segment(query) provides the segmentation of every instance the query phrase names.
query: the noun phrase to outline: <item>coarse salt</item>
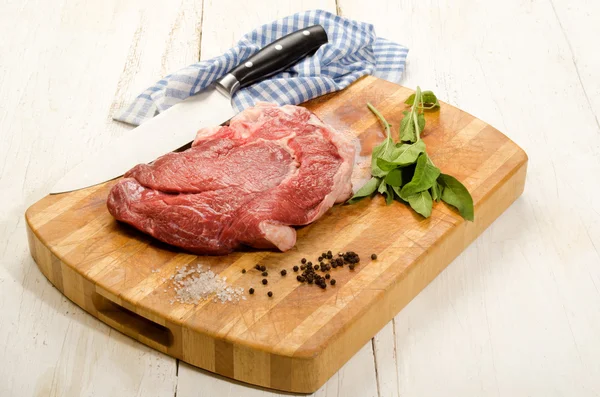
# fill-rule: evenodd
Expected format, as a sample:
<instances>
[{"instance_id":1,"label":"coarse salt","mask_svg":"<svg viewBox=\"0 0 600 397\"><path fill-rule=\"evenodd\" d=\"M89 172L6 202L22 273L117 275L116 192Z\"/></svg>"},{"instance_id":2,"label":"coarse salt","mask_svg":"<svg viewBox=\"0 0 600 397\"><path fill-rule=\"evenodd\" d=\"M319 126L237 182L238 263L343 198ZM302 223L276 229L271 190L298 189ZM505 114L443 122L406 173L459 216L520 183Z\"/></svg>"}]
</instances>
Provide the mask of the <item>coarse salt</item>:
<instances>
[{"instance_id":1,"label":"coarse salt","mask_svg":"<svg viewBox=\"0 0 600 397\"><path fill-rule=\"evenodd\" d=\"M197 304L201 301L209 299L212 295L214 302L237 302L245 299L243 288L234 288L227 284L226 277L221 277L213 272L210 268L205 269L199 264L190 268L185 266L178 270L171 278L176 293L175 300L180 303L193 304Z\"/></svg>"}]
</instances>

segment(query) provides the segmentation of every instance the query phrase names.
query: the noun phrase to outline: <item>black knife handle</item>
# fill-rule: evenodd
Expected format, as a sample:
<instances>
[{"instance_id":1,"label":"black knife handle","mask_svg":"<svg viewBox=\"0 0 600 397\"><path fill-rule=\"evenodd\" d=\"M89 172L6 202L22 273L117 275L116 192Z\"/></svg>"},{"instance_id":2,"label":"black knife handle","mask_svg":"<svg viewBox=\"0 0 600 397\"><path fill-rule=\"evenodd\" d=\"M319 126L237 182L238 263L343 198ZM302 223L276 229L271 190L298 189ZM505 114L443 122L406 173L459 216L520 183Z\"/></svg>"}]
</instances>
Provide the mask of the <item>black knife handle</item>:
<instances>
[{"instance_id":1,"label":"black knife handle","mask_svg":"<svg viewBox=\"0 0 600 397\"><path fill-rule=\"evenodd\" d=\"M328 42L328 38L325 29L320 25L314 25L291 33L271 43L233 69L216 83L217 89L223 93L231 97L239 89L247 86L281 71L295 64L301 59L315 51L322 45Z\"/></svg>"}]
</instances>

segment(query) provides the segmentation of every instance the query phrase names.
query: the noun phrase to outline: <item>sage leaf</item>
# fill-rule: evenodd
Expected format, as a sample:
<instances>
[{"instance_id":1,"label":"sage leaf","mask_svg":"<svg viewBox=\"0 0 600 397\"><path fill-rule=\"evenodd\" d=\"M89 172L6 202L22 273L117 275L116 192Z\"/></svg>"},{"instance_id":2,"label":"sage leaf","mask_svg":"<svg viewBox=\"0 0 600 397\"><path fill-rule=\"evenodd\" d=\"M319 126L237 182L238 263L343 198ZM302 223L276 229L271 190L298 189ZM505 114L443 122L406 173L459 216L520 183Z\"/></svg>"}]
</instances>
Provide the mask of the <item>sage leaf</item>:
<instances>
[{"instance_id":1,"label":"sage leaf","mask_svg":"<svg viewBox=\"0 0 600 397\"><path fill-rule=\"evenodd\" d=\"M440 174L440 170L430 162L426 153L422 153L418 158L414 174L411 180L405 185L403 187L401 191L401 197L406 200L411 196L419 192L425 191L433 186Z\"/></svg>"},{"instance_id":2,"label":"sage leaf","mask_svg":"<svg viewBox=\"0 0 600 397\"><path fill-rule=\"evenodd\" d=\"M431 215L433 202L432 203L432 198L428 190L424 190L408 197L407 200L412 208L418 213L426 218L427 218Z\"/></svg>"},{"instance_id":3,"label":"sage leaf","mask_svg":"<svg viewBox=\"0 0 600 397\"><path fill-rule=\"evenodd\" d=\"M391 205L394 199L394 191L392 186L388 185L387 184L386 199L386 205Z\"/></svg>"},{"instance_id":4,"label":"sage leaf","mask_svg":"<svg viewBox=\"0 0 600 397\"><path fill-rule=\"evenodd\" d=\"M399 168L395 168L388 173L384 179L384 182L391 187L400 187L402 184L402 172Z\"/></svg>"},{"instance_id":5,"label":"sage leaf","mask_svg":"<svg viewBox=\"0 0 600 397\"><path fill-rule=\"evenodd\" d=\"M441 200L441 196L443 189L443 187L436 181L431 188L431 191L432 199L438 202Z\"/></svg>"},{"instance_id":6,"label":"sage leaf","mask_svg":"<svg viewBox=\"0 0 600 397\"><path fill-rule=\"evenodd\" d=\"M384 141L375 147L372 152L371 165L371 175L378 177L383 177L388 174L386 173L394 167L389 167L386 169L380 167L378 163L379 159L390 158L390 154L395 148L395 143L389 135Z\"/></svg>"},{"instance_id":7,"label":"sage leaf","mask_svg":"<svg viewBox=\"0 0 600 397\"><path fill-rule=\"evenodd\" d=\"M381 176L387 175L388 172L398 167L398 165L393 162L387 160L383 158L377 158L376 162L378 169L382 171L385 174Z\"/></svg>"},{"instance_id":8,"label":"sage leaf","mask_svg":"<svg viewBox=\"0 0 600 397\"><path fill-rule=\"evenodd\" d=\"M371 167L371 175L375 177L383 177L388 173L385 171L379 167L377 162L380 157L387 149L386 143L387 139L385 141L375 147L372 152ZM389 146L389 142L387 145Z\"/></svg>"},{"instance_id":9,"label":"sage leaf","mask_svg":"<svg viewBox=\"0 0 600 397\"><path fill-rule=\"evenodd\" d=\"M419 141L413 144L403 144L397 145L394 149L390 151L388 160L393 164L400 167L415 163L421 153L425 153L426 149L426 146L423 140L419 140Z\"/></svg>"},{"instance_id":10,"label":"sage leaf","mask_svg":"<svg viewBox=\"0 0 600 397\"><path fill-rule=\"evenodd\" d=\"M428 90L421 93L421 103L419 106L424 109L431 110L435 108L439 108L440 106L438 99L432 91ZM404 103L412 106L414 104L415 94L412 94Z\"/></svg>"},{"instance_id":11,"label":"sage leaf","mask_svg":"<svg viewBox=\"0 0 600 397\"><path fill-rule=\"evenodd\" d=\"M378 189L378 193L382 194L386 192L387 192L387 183L382 181L379 185L377 191Z\"/></svg>"},{"instance_id":12,"label":"sage leaf","mask_svg":"<svg viewBox=\"0 0 600 397\"><path fill-rule=\"evenodd\" d=\"M423 132L425 125L425 121L424 114L422 113L418 113L417 116L418 125L419 129L419 135L422 131Z\"/></svg>"},{"instance_id":13,"label":"sage leaf","mask_svg":"<svg viewBox=\"0 0 600 397\"><path fill-rule=\"evenodd\" d=\"M414 108L410 112L406 111L402 113L406 116L401 120L399 135L400 133L400 140L404 142L416 142L420 140L420 134L424 129L425 125L425 121L424 114L419 112Z\"/></svg>"},{"instance_id":14,"label":"sage leaf","mask_svg":"<svg viewBox=\"0 0 600 397\"><path fill-rule=\"evenodd\" d=\"M401 187L398 187L394 186L392 187L395 194L394 197L396 200L406 205L409 205L408 202L401 198L400 195Z\"/></svg>"},{"instance_id":15,"label":"sage leaf","mask_svg":"<svg viewBox=\"0 0 600 397\"><path fill-rule=\"evenodd\" d=\"M358 201L364 198L373 194L377 189L381 182L380 178L372 177L369 181L364 184L353 196L348 202L350 204Z\"/></svg>"},{"instance_id":16,"label":"sage leaf","mask_svg":"<svg viewBox=\"0 0 600 397\"><path fill-rule=\"evenodd\" d=\"M406 99L404 103L411 106L415 103L414 102L416 95L417 94L413 93Z\"/></svg>"},{"instance_id":17,"label":"sage leaf","mask_svg":"<svg viewBox=\"0 0 600 397\"><path fill-rule=\"evenodd\" d=\"M417 134L415 130L414 119L413 121L412 112L404 111L403 112L404 117L401 121L399 130L400 140L404 142L413 142L417 141Z\"/></svg>"},{"instance_id":18,"label":"sage leaf","mask_svg":"<svg viewBox=\"0 0 600 397\"><path fill-rule=\"evenodd\" d=\"M455 207L463 218L469 221L474 221L474 206L472 197L464 185L454 177L446 174L441 174L438 179L438 182L443 189L441 193L441 199L448 204Z\"/></svg>"}]
</instances>

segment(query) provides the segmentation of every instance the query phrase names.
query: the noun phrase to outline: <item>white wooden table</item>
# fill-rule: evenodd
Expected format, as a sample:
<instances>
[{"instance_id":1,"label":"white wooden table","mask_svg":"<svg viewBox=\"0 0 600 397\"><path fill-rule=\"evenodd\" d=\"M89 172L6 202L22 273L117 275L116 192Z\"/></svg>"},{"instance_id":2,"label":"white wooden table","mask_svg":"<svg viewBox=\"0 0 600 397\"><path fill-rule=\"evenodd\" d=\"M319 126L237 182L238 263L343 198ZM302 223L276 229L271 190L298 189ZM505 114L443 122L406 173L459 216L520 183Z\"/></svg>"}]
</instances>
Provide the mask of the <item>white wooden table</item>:
<instances>
[{"instance_id":1,"label":"white wooden table","mask_svg":"<svg viewBox=\"0 0 600 397\"><path fill-rule=\"evenodd\" d=\"M600 395L600 202L596 195L600 194L600 3L596 0L511 0L497 1L453 0L275 0L246 2L229 0L112 0L94 1L0 0L0 396L242 396L277 395L226 380L179 362L115 332L65 299L41 274L28 254L23 213L29 205L46 195L53 183L90 153L128 132L129 127L111 121L110 115L147 86L172 70L224 52L245 32L262 23L305 9L320 8L375 24L378 34L411 47L404 86L433 89L440 98L498 127L525 149L531 158L525 194L388 325L317 392L317 396L587 396Z\"/></svg>"}]
</instances>

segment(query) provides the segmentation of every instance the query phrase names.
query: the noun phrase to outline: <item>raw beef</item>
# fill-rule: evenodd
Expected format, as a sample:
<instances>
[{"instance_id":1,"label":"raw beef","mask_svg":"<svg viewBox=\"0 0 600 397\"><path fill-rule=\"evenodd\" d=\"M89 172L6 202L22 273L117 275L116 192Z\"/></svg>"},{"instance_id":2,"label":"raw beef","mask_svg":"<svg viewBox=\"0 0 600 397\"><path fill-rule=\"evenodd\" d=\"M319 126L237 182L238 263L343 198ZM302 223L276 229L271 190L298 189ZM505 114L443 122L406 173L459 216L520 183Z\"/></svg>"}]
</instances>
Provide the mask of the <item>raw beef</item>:
<instances>
[{"instance_id":1,"label":"raw beef","mask_svg":"<svg viewBox=\"0 0 600 397\"><path fill-rule=\"evenodd\" d=\"M237 115L225 126L200 130L191 148L179 153L170 153L161 157L149 165L141 164L133 168L110 191L107 206L113 216L160 240L195 253L208 254L226 254L243 245L259 248L276 248L284 252L295 245L296 231L291 226L306 225L316 220L336 203L345 201L352 193L351 177L354 160L354 144L349 137L327 126L311 112L301 107L260 104Z\"/></svg>"}]
</instances>

